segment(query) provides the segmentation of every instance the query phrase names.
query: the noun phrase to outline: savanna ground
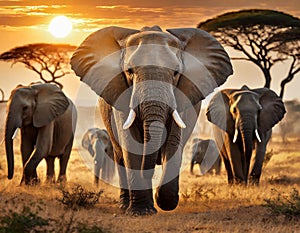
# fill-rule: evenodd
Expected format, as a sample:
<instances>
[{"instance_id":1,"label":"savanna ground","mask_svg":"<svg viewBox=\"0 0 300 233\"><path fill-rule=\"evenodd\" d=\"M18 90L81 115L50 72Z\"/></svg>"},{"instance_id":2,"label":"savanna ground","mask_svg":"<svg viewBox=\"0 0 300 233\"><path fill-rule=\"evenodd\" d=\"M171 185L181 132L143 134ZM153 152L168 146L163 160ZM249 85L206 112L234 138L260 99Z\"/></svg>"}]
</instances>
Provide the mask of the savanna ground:
<instances>
[{"instance_id":1,"label":"savanna ground","mask_svg":"<svg viewBox=\"0 0 300 233\"><path fill-rule=\"evenodd\" d=\"M269 209L264 206L266 199L276 197L280 193L288 194L294 189L300 190L300 139L295 138L288 143L283 144L277 137L273 137L272 141L269 145L268 151L272 151L273 156L264 169L260 187L229 187L226 182L226 174L223 166L220 176L205 175L198 177L190 175L188 166L182 173L180 180L180 205L173 211L167 212L161 211L157 206L158 212L155 216L134 217L125 215L118 210L118 188L108 184L101 182L98 189L93 184L93 175L83 161L78 142L74 146L67 170L68 183L66 189L80 184L87 190L96 191L103 190L98 203L93 207L89 209L80 208L76 210L67 209L59 200L62 196L62 192L59 187L44 184L34 187L19 186L22 172L21 159L18 147L19 141L15 141L15 175L12 181L6 180L6 161L4 143L0 147L0 218L18 213L24 213L24 207L28 208L27 212L35 214L43 219L48 219L50 223L46 226L38 227L32 232L80 232L270 232L274 233L281 232L300 232L299 219L288 219L283 215L276 216L272 215ZM39 176L43 182L45 178L45 162L43 161L38 168ZM196 173L199 166L194 167ZM80 228L80 224L86 226Z\"/></svg>"}]
</instances>

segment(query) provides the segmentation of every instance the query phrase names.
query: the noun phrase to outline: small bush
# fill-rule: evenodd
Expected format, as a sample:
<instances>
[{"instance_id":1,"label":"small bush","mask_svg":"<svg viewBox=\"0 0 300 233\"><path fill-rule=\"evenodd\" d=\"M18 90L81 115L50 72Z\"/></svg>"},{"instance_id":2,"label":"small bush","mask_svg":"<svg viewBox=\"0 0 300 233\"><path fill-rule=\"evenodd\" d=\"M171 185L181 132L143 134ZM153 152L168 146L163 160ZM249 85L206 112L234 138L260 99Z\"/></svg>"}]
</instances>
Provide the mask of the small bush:
<instances>
[{"instance_id":1,"label":"small bush","mask_svg":"<svg viewBox=\"0 0 300 233\"><path fill-rule=\"evenodd\" d=\"M73 210L77 210L81 207L86 208L90 208L94 206L99 200L100 197L103 192L103 189L98 192L94 192L86 190L80 185L76 185L70 192L67 190L61 190L63 198L58 200L67 207L73 209Z\"/></svg>"},{"instance_id":2,"label":"small bush","mask_svg":"<svg viewBox=\"0 0 300 233\"><path fill-rule=\"evenodd\" d=\"M274 190L277 194L277 196L273 199L265 199L263 200L267 203L263 205L268 208L271 212L272 214L277 215L283 215L289 219L289 220L295 218L300 218L300 199L299 192L297 189L293 188L289 195L288 195L284 193L280 193L276 190Z\"/></svg>"},{"instance_id":3,"label":"small bush","mask_svg":"<svg viewBox=\"0 0 300 233\"><path fill-rule=\"evenodd\" d=\"M49 224L47 220L40 217L35 213L32 212L29 207L24 207L20 214L19 213L11 211L0 219L0 233L21 233L26 232L24 233L31 232L45 232L43 231L38 229L38 228Z\"/></svg>"},{"instance_id":4,"label":"small bush","mask_svg":"<svg viewBox=\"0 0 300 233\"><path fill-rule=\"evenodd\" d=\"M212 188L208 189L206 189L205 190L204 185L194 185L190 191L187 191L180 194L185 201L190 200L196 201L201 199L208 200L211 196L215 196L215 193Z\"/></svg>"},{"instance_id":5,"label":"small bush","mask_svg":"<svg viewBox=\"0 0 300 233\"><path fill-rule=\"evenodd\" d=\"M284 185L291 184L292 182L290 178L285 175L279 175L277 176L273 176L268 179L268 181L269 183L274 185L276 184L280 185Z\"/></svg>"}]
</instances>

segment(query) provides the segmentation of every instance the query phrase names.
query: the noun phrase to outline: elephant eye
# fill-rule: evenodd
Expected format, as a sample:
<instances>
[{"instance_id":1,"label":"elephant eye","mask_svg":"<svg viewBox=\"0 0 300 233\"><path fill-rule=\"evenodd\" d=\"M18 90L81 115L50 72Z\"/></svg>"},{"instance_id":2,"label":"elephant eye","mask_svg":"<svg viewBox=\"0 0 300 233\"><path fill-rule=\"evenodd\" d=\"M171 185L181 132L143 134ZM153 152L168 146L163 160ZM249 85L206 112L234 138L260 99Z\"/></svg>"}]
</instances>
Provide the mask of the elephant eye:
<instances>
[{"instance_id":1,"label":"elephant eye","mask_svg":"<svg viewBox=\"0 0 300 233\"><path fill-rule=\"evenodd\" d=\"M235 115L237 111L236 107L235 106L234 108L233 106L232 111Z\"/></svg>"},{"instance_id":2,"label":"elephant eye","mask_svg":"<svg viewBox=\"0 0 300 233\"><path fill-rule=\"evenodd\" d=\"M127 72L129 75L133 75L133 69L132 68L128 68Z\"/></svg>"},{"instance_id":3,"label":"elephant eye","mask_svg":"<svg viewBox=\"0 0 300 233\"><path fill-rule=\"evenodd\" d=\"M28 110L28 106L24 106L23 109L23 111L27 111Z\"/></svg>"}]
</instances>

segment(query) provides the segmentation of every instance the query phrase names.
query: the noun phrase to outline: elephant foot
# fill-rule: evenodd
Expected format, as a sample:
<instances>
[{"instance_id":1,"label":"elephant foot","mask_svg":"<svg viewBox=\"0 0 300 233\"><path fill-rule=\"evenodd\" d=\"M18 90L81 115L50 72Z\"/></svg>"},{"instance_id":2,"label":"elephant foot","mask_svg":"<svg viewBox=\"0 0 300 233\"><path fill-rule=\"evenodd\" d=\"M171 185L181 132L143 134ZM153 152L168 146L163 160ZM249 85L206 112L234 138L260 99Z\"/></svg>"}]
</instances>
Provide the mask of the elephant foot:
<instances>
[{"instance_id":1,"label":"elephant foot","mask_svg":"<svg viewBox=\"0 0 300 233\"><path fill-rule=\"evenodd\" d=\"M259 178L255 177L256 176L251 176L249 179L249 184L255 186L259 186Z\"/></svg>"},{"instance_id":2,"label":"elephant foot","mask_svg":"<svg viewBox=\"0 0 300 233\"><path fill-rule=\"evenodd\" d=\"M54 176L47 176L46 181L47 184L51 185L55 184L55 180Z\"/></svg>"},{"instance_id":3,"label":"elephant foot","mask_svg":"<svg viewBox=\"0 0 300 233\"><path fill-rule=\"evenodd\" d=\"M126 213L127 215L134 216L138 216L153 215L157 213L157 211L153 205L154 204L149 204L151 205L143 206L132 206L132 205L127 208Z\"/></svg>"},{"instance_id":4,"label":"elephant foot","mask_svg":"<svg viewBox=\"0 0 300 233\"><path fill-rule=\"evenodd\" d=\"M129 190L125 189L121 189L120 194L119 207L122 211L126 211L126 210L129 206L130 201L129 194Z\"/></svg>"},{"instance_id":5,"label":"elephant foot","mask_svg":"<svg viewBox=\"0 0 300 233\"><path fill-rule=\"evenodd\" d=\"M37 177L33 177L35 178L25 178L25 185L32 186L34 186L40 184L40 179ZM22 180L21 183L22 185Z\"/></svg>"},{"instance_id":6,"label":"elephant foot","mask_svg":"<svg viewBox=\"0 0 300 233\"><path fill-rule=\"evenodd\" d=\"M57 184L59 184L61 186L65 186L67 182L66 176L64 175L60 175L62 176L59 176L57 180Z\"/></svg>"},{"instance_id":7,"label":"elephant foot","mask_svg":"<svg viewBox=\"0 0 300 233\"><path fill-rule=\"evenodd\" d=\"M175 179L166 184L163 185L157 188L155 195L156 202L159 207L163 210L165 211L169 211L174 210L177 206L179 201L179 197L178 192L179 191L178 178L175 178Z\"/></svg>"},{"instance_id":8,"label":"elephant foot","mask_svg":"<svg viewBox=\"0 0 300 233\"><path fill-rule=\"evenodd\" d=\"M173 194L169 195L166 195L161 192L161 190L159 190L158 192L157 190L155 197L157 205L163 210L165 211L169 211L173 210L177 207L179 200L179 196L178 194L174 195Z\"/></svg>"}]
</instances>

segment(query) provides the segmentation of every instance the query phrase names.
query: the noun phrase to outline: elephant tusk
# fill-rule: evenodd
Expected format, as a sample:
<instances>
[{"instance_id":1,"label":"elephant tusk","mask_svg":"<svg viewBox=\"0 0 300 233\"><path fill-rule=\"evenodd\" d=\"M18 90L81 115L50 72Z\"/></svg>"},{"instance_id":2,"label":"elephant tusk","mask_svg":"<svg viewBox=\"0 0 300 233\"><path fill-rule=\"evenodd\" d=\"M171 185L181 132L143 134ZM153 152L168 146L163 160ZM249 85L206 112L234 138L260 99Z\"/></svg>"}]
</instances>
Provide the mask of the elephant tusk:
<instances>
[{"instance_id":1,"label":"elephant tusk","mask_svg":"<svg viewBox=\"0 0 300 233\"><path fill-rule=\"evenodd\" d=\"M19 129L20 128L17 128L14 133L12 137L13 141L15 139L18 133Z\"/></svg>"},{"instance_id":2,"label":"elephant tusk","mask_svg":"<svg viewBox=\"0 0 300 233\"><path fill-rule=\"evenodd\" d=\"M185 123L184 123L176 109L175 109L173 113L172 114L173 118L178 126L181 128L186 128L186 127Z\"/></svg>"},{"instance_id":3,"label":"elephant tusk","mask_svg":"<svg viewBox=\"0 0 300 233\"><path fill-rule=\"evenodd\" d=\"M236 127L234 136L233 140L233 143L236 143L238 135L238 130Z\"/></svg>"},{"instance_id":4,"label":"elephant tusk","mask_svg":"<svg viewBox=\"0 0 300 233\"><path fill-rule=\"evenodd\" d=\"M257 139L261 144L261 138L260 137L257 129L255 129L255 134Z\"/></svg>"},{"instance_id":5,"label":"elephant tusk","mask_svg":"<svg viewBox=\"0 0 300 233\"><path fill-rule=\"evenodd\" d=\"M123 126L124 131L125 130L129 128L133 123L135 119L136 115L136 114L132 108L129 113L128 117Z\"/></svg>"}]
</instances>

